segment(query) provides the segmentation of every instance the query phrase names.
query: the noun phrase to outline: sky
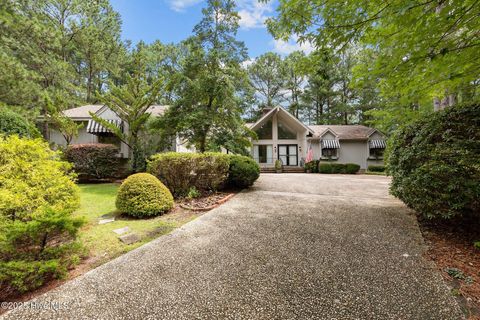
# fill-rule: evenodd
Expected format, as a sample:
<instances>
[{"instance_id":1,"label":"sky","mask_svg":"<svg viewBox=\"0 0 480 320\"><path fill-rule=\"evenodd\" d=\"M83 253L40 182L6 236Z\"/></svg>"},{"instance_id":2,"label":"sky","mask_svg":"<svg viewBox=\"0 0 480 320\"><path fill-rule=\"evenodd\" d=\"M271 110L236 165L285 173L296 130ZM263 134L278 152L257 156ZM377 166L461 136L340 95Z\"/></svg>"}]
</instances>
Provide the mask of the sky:
<instances>
[{"instance_id":1,"label":"sky","mask_svg":"<svg viewBox=\"0 0 480 320\"><path fill-rule=\"evenodd\" d=\"M200 21L202 16L201 10L206 1L198 0L111 0L112 7L122 16L122 36L124 40L131 40L134 44L141 40L150 43L158 39L163 43L177 43L191 35L194 26ZM293 38L289 42L274 39L268 32L264 23L265 19L275 14L276 0L261 4L256 0L237 0L237 9L241 18L237 39L243 41L247 47L250 58L254 58L266 52L271 51L286 55L296 50L302 50L308 53L313 48L308 44L297 44Z\"/></svg>"}]
</instances>

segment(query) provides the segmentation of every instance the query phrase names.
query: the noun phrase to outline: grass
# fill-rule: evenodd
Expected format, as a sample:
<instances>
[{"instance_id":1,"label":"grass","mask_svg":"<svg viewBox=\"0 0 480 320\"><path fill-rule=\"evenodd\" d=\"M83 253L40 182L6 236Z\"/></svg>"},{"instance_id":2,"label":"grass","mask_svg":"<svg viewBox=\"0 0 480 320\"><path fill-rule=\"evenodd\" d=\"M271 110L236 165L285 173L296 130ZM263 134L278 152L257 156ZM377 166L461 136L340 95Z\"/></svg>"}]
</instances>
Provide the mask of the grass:
<instances>
[{"instance_id":1,"label":"grass","mask_svg":"<svg viewBox=\"0 0 480 320\"><path fill-rule=\"evenodd\" d=\"M146 219L133 219L121 215L116 211L115 204L116 195L119 185L110 183L106 184L90 184L80 185L81 208L74 214L84 216L87 220L86 226L82 228L79 237L89 252L89 257L92 258L94 266L99 265L113 258L131 250L159 236L167 233L189 221L193 220L196 216L188 211L178 208L174 209L169 213L158 217ZM130 245L126 245L119 240L117 234L112 231L127 226L141 237L141 241ZM115 217L115 221L107 224L97 224L103 215L111 216Z\"/></svg>"}]
</instances>

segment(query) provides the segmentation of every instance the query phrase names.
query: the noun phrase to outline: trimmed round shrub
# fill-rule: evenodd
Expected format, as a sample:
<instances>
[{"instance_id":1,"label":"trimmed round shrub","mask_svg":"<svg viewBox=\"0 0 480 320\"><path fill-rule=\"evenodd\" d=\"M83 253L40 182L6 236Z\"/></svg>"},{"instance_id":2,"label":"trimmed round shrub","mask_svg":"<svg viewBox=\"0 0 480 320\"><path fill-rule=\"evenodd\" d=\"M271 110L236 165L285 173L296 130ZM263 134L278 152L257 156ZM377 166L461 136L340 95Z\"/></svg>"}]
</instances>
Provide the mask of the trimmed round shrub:
<instances>
[{"instance_id":1,"label":"trimmed round shrub","mask_svg":"<svg viewBox=\"0 0 480 320\"><path fill-rule=\"evenodd\" d=\"M332 173L332 165L329 163L322 163L320 162L318 166L318 172L320 173L324 173L328 174Z\"/></svg>"},{"instance_id":2,"label":"trimmed round shrub","mask_svg":"<svg viewBox=\"0 0 480 320\"><path fill-rule=\"evenodd\" d=\"M369 165L367 169L369 170L367 171L374 172L385 172L385 166L381 165Z\"/></svg>"},{"instance_id":3,"label":"trimmed round shrub","mask_svg":"<svg viewBox=\"0 0 480 320\"><path fill-rule=\"evenodd\" d=\"M128 215L141 218L142 217L149 217L159 215L169 210L173 207L174 203L173 197L168 188L153 175L146 173L138 173L130 176L123 182L119 189L116 200L116 206L119 211Z\"/></svg>"},{"instance_id":4,"label":"trimmed round shrub","mask_svg":"<svg viewBox=\"0 0 480 320\"><path fill-rule=\"evenodd\" d=\"M40 137L40 133L37 128L22 116L15 112L5 108L0 108L0 134L9 135L17 135L21 137L29 137L31 138Z\"/></svg>"},{"instance_id":5,"label":"trimmed round shrub","mask_svg":"<svg viewBox=\"0 0 480 320\"><path fill-rule=\"evenodd\" d=\"M92 178L98 179L113 178L119 169L120 164L120 160L117 155L118 153L118 148L111 144L74 144L67 147L65 154L65 158L72 163L75 171L80 177L81 180L88 180Z\"/></svg>"},{"instance_id":6,"label":"trimmed round shrub","mask_svg":"<svg viewBox=\"0 0 480 320\"><path fill-rule=\"evenodd\" d=\"M240 188L247 188L253 185L254 182L258 179L260 172L260 168L258 164L251 158L246 156L235 155L231 155L230 160L228 180L229 185Z\"/></svg>"},{"instance_id":7,"label":"trimmed round shrub","mask_svg":"<svg viewBox=\"0 0 480 320\"><path fill-rule=\"evenodd\" d=\"M360 165L352 163L347 163L345 166L345 172L348 174L356 174L360 169Z\"/></svg>"},{"instance_id":8,"label":"trimmed round shrub","mask_svg":"<svg viewBox=\"0 0 480 320\"><path fill-rule=\"evenodd\" d=\"M392 138L390 150L388 156L387 171L392 176L391 193L399 198L406 204L428 218L448 218L469 213L480 213L480 104L475 104L450 107L414 122L397 131Z\"/></svg>"}]
</instances>

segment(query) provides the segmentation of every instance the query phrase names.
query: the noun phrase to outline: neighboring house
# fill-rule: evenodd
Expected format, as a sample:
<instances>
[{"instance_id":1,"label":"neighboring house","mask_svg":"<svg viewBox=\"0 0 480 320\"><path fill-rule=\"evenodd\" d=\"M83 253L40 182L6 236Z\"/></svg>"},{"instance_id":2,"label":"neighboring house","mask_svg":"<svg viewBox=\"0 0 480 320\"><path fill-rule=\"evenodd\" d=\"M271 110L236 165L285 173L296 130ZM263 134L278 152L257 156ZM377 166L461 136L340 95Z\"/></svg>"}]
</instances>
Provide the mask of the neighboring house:
<instances>
[{"instance_id":1,"label":"neighboring house","mask_svg":"<svg viewBox=\"0 0 480 320\"><path fill-rule=\"evenodd\" d=\"M95 114L99 117L113 123L123 130L127 130L129 126L120 119L116 113L106 106L102 105L87 105L63 111L63 114L78 123L83 123L83 127L79 131L78 136L73 139L71 144L100 143L116 144L119 148L120 157L127 158L129 153L129 149L127 145L119 140L119 138L91 118L90 112ZM61 146L66 146L66 142L61 133L51 128L48 133L48 140L51 142ZM192 152L193 150L186 147L184 143L181 143L180 139L176 138L172 143L171 150L179 152ZM158 116L163 115L168 106L153 105L146 111L152 116Z\"/></svg>"},{"instance_id":2,"label":"neighboring house","mask_svg":"<svg viewBox=\"0 0 480 320\"><path fill-rule=\"evenodd\" d=\"M383 165L383 152L385 148L385 137L382 133L375 129L360 125L305 125L281 106L270 109L266 109L262 117L257 122L246 125L257 133L258 140L252 142L253 146L251 152L254 159L263 167L272 167L277 159L281 160L284 166L298 167L303 166L308 150L312 147L314 160L327 160L340 163L355 163L360 165L361 170L367 169L368 165Z\"/></svg>"}]
</instances>

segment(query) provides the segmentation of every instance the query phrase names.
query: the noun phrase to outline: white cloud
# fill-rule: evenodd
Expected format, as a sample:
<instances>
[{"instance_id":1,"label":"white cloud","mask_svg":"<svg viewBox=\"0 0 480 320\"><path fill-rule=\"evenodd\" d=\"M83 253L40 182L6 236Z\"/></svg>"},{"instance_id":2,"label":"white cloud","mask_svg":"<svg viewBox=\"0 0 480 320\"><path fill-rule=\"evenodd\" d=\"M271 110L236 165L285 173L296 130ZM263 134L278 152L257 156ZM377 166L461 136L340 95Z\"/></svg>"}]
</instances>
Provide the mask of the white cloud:
<instances>
[{"instance_id":1,"label":"white cloud","mask_svg":"<svg viewBox=\"0 0 480 320\"><path fill-rule=\"evenodd\" d=\"M261 28L265 27L265 21L269 16L267 15L273 11L272 2L264 3L259 3L258 0L241 0L237 2L239 10L240 21L239 22L240 27L244 29Z\"/></svg>"},{"instance_id":2,"label":"white cloud","mask_svg":"<svg viewBox=\"0 0 480 320\"><path fill-rule=\"evenodd\" d=\"M247 68L256 61L254 60L256 59L249 58L251 59L248 59L244 61L241 63L242 67L246 69Z\"/></svg>"},{"instance_id":3,"label":"white cloud","mask_svg":"<svg viewBox=\"0 0 480 320\"><path fill-rule=\"evenodd\" d=\"M311 43L307 41L302 43L299 43L298 38L298 36L293 36L289 41L279 40L274 40L271 42L274 48L273 50L278 53L280 54L287 55L295 51L302 51L307 54L308 54L314 50L314 45Z\"/></svg>"},{"instance_id":4,"label":"white cloud","mask_svg":"<svg viewBox=\"0 0 480 320\"><path fill-rule=\"evenodd\" d=\"M183 11L187 8L202 2L202 0L168 0L168 2L170 6L171 9L178 12L182 12Z\"/></svg>"}]
</instances>

